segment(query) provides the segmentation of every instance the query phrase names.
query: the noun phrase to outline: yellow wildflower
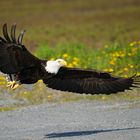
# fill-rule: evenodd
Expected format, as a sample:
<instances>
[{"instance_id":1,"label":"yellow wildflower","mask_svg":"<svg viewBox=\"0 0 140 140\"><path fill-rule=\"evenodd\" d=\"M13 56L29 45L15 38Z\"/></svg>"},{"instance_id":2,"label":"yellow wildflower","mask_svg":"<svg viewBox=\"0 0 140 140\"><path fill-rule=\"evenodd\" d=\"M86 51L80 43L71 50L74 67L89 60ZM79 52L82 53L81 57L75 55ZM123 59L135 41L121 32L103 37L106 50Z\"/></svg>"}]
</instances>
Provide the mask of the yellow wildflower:
<instances>
[{"instance_id":1,"label":"yellow wildflower","mask_svg":"<svg viewBox=\"0 0 140 140\"><path fill-rule=\"evenodd\" d=\"M136 72L138 73L135 75L140 76L140 72Z\"/></svg>"},{"instance_id":2,"label":"yellow wildflower","mask_svg":"<svg viewBox=\"0 0 140 140\"><path fill-rule=\"evenodd\" d=\"M114 53L113 52L112 57L124 57L126 55L125 52L121 51L119 51Z\"/></svg>"},{"instance_id":3,"label":"yellow wildflower","mask_svg":"<svg viewBox=\"0 0 140 140\"><path fill-rule=\"evenodd\" d=\"M115 65L116 63L117 58L113 58L109 63L112 65Z\"/></svg>"},{"instance_id":4,"label":"yellow wildflower","mask_svg":"<svg viewBox=\"0 0 140 140\"><path fill-rule=\"evenodd\" d=\"M78 62L79 60L79 58L75 57L74 56L73 60Z\"/></svg>"},{"instance_id":5,"label":"yellow wildflower","mask_svg":"<svg viewBox=\"0 0 140 140\"><path fill-rule=\"evenodd\" d=\"M134 68L134 65L130 64L127 65L131 68Z\"/></svg>"},{"instance_id":6,"label":"yellow wildflower","mask_svg":"<svg viewBox=\"0 0 140 140\"><path fill-rule=\"evenodd\" d=\"M111 68L108 69L109 72L113 72L114 70Z\"/></svg>"},{"instance_id":7,"label":"yellow wildflower","mask_svg":"<svg viewBox=\"0 0 140 140\"><path fill-rule=\"evenodd\" d=\"M122 52L120 52L120 57L124 57L125 56L125 52L120 51Z\"/></svg>"},{"instance_id":8,"label":"yellow wildflower","mask_svg":"<svg viewBox=\"0 0 140 140\"><path fill-rule=\"evenodd\" d=\"M71 62L70 64L69 62L68 67L72 68L73 66Z\"/></svg>"},{"instance_id":9,"label":"yellow wildflower","mask_svg":"<svg viewBox=\"0 0 140 140\"><path fill-rule=\"evenodd\" d=\"M72 64L72 65L77 66L78 65L77 61L73 61Z\"/></svg>"},{"instance_id":10,"label":"yellow wildflower","mask_svg":"<svg viewBox=\"0 0 140 140\"><path fill-rule=\"evenodd\" d=\"M128 75L124 75L125 78L128 78Z\"/></svg>"},{"instance_id":11,"label":"yellow wildflower","mask_svg":"<svg viewBox=\"0 0 140 140\"><path fill-rule=\"evenodd\" d=\"M132 42L128 45L131 47L132 47L138 43L135 41L133 42Z\"/></svg>"},{"instance_id":12,"label":"yellow wildflower","mask_svg":"<svg viewBox=\"0 0 140 140\"><path fill-rule=\"evenodd\" d=\"M126 67L123 69L126 73L128 70L128 68Z\"/></svg>"},{"instance_id":13,"label":"yellow wildflower","mask_svg":"<svg viewBox=\"0 0 140 140\"><path fill-rule=\"evenodd\" d=\"M130 43L129 46L131 46L131 47L135 45L132 43Z\"/></svg>"},{"instance_id":14,"label":"yellow wildflower","mask_svg":"<svg viewBox=\"0 0 140 140\"><path fill-rule=\"evenodd\" d=\"M55 60L55 58L51 58L50 60Z\"/></svg>"},{"instance_id":15,"label":"yellow wildflower","mask_svg":"<svg viewBox=\"0 0 140 140\"><path fill-rule=\"evenodd\" d=\"M69 57L70 56L66 53L64 53L63 55L63 59L64 57L65 59Z\"/></svg>"},{"instance_id":16,"label":"yellow wildflower","mask_svg":"<svg viewBox=\"0 0 140 140\"><path fill-rule=\"evenodd\" d=\"M137 50L138 49L134 47L133 49L132 47L132 52L134 52L134 54Z\"/></svg>"},{"instance_id":17,"label":"yellow wildflower","mask_svg":"<svg viewBox=\"0 0 140 140\"><path fill-rule=\"evenodd\" d=\"M115 62L117 61L112 60L109 62L111 65L115 65Z\"/></svg>"},{"instance_id":18,"label":"yellow wildflower","mask_svg":"<svg viewBox=\"0 0 140 140\"><path fill-rule=\"evenodd\" d=\"M104 70L104 71L108 72L112 72L115 71L111 68L107 68L105 69Z\"/></svg>"},{"instance_id":19,"label":"yellow wildflower","mask_svg":"<svg viewBox=\"0 0 140 140\"><path fill-rule=\"evenodd\" d=\"M120 56L119 52L114 53L116 54L116 57L119 57Z\"/></svg>"},{"instance_id":20,"label":"yellow wildflower","mask_svg":"<svg viewBox=\"0 0 140 140\"><path fill-rule=\"evenodd\" d=\"M132 56L133 54L132 53L128 53L128 56Z\"/></svg>"}]
</instances>

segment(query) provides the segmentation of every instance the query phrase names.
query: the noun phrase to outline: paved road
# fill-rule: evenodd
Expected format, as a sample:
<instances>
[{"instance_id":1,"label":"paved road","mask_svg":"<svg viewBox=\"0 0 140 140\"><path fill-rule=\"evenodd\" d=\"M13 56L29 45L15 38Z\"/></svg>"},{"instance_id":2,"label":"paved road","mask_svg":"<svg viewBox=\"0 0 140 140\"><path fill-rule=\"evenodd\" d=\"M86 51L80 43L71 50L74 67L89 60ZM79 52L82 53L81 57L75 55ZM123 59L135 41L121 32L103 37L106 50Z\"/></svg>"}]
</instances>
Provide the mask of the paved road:
<instances>
[{"instance_id":1,"label":"paved road","mask_svg":"<svg viewBox=\"0 0 140 140\"><path fill-rule=\"evenodd\" d=\"M0 140L44 140L48 139L53 140L140 140L140 102L111 103L90 101L82 101L76 103L70 102L72 103L54 104L45 104L36 106L32 106L13 111L0 112Z\"/></svg>"}]
</instances>

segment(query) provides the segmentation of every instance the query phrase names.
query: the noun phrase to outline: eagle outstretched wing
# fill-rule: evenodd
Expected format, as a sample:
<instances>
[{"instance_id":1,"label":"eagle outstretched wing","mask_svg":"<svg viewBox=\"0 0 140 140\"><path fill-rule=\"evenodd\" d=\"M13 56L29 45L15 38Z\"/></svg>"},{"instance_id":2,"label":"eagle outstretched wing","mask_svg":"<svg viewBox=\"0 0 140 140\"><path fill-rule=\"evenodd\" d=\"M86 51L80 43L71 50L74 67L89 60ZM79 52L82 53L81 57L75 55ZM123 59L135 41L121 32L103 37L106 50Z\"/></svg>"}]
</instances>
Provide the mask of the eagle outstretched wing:
<instances>
[{"instance_id":1,"label":"eagle outstretched wing","mask_svg":"<svg viewBox=\"0 0 140 140\"><path fill-rule=\"evenodd\" d=\"M16 39L16 24L15 24L11 27L11 31L10 36L9 36L7 28L7 24L4 24L3 27L3 34L4 38L2 37L0 37L0 71L7 74L14 74L21 71L21 70L32 67L36 67L40 65L40 59L39 59L31 54L25 47L22 43L23 38L25 31L26 30L21 31L18 37L18 39Z\"/></svg>"},{"instance_id":2,"label":"eagle outstretched wing","mask_svg":"<svg viewBox=\"0 0 140 140\"><path fill-rule=\"evenodd\" d=\"M81 93L100 94L108 94L115 93L123 91L132 87L136 87L140 82L139 77L135 77L135 76L129 78L115 77L108 73L104 72L99 72L95 70L88 70L75 68L71 68L61 67L58 73L49 79L45 80L44 78L44 82L48 87L59 90L73 92Z\"/></svg>"}]
</instances>

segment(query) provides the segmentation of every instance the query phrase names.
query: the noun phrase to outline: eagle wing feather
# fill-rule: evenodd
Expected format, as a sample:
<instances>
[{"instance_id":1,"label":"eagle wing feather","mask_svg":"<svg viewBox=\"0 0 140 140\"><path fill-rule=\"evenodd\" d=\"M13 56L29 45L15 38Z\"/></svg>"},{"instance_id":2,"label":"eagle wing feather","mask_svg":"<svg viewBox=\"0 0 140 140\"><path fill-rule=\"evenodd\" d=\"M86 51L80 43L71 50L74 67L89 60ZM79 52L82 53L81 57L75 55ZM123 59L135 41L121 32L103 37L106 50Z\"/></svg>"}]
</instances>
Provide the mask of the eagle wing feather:
<instances>
[{"instance_id":1,"label":"eagle wing feather","mask_svg":"<svg viewBox=\"0 0 140 140\"><path fill-rule=\"evenodd\" d=\"M116 77L113 76L109 73L103 72L99 72L95 70L88 70L76 68L70 68L62 67L57 74L48 79L45 79L43 80L46 85L51 88L64 91L75 92L79 93L102 94L108 94L120 92L127 90L134 86L137 86L139 83L140 85L140 80L138 80L138 78L139 77L132 77L128 78ZM136 79L137 80L139 81L135 84Z\"/></svg>"}]
</instances>

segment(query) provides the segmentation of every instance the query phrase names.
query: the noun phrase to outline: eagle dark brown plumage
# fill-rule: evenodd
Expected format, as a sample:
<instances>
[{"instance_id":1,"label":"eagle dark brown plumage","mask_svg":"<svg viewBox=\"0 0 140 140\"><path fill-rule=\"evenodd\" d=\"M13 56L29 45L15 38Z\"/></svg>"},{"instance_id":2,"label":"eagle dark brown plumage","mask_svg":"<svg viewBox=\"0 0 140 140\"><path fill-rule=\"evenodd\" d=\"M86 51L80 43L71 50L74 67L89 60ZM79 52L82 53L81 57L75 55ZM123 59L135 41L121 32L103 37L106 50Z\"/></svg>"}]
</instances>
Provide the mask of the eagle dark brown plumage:
<instances>
[{"instance_id":1,"label":"eagle dark brown plumage","mask_svg":"<svg viewBox=\"0 0 140 140\"><path fill-rule=\"evenodd\" d=\"M131 89L131 87L138 87L140 83L139 77L137 76L133 76L128 78L118 77L112 76L110 73L102 72L94 70L75 68L70 68L61 66L58 70L58 71L54 73L50 71L47 71L49 66L47 62L49 62L50 61L40 59L31 54L22 43L23 37L25 32L23 29L19 35L17 40L16 37L16 24L15 24L11 27L11 31L10 36L9 36L7 28L7 24L3 24L3 36L5 37L0 37L0 71L10 76L11 81L15 80L21 84L28 84L35 83L39 80L42 79L45 84L49 87L58 90L73 92L79 93L94 94L108 94L120 92ZM58 62L60 61L55 61Z\"/></svg>"}]
</instances>

